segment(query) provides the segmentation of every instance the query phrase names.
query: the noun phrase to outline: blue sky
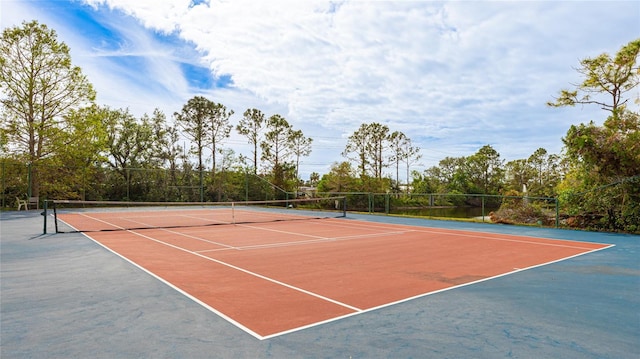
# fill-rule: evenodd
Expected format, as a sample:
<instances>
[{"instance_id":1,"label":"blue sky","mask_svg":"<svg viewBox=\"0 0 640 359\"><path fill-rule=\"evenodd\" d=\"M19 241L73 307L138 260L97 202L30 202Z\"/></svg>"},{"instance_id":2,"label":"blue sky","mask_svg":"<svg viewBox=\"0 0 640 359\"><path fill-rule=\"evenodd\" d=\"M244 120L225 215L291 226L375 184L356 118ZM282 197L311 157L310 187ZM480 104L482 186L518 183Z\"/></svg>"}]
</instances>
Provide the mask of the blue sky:
<instances>
[{"instance_id":1,"label":"blue sky","mask_svg":"<svg viewBox=\"0 0 640 359\"><path fill-rule=\"evenodd\" d=\"M258 108L269 116L277 113L314 140L312 154L300 163L303 180L312 172L326 173L334 162L341 161L347 137L363 123L378 122L408 135L424 156L413 169L422 171L447 156L469 156L486 144L493 146L506 161L529 157L539 146L558 154L562 147L561 139L571 125L591 121L602 123L607 113L595 107L556 109L545 106L561 90L581 81L575 69L582 58L617 52L626 43L640 37L640 2L634 1L313 1L117 0L1 0L0 7L2 29L35 19L58 31L58 39L71 47L73 63L81 67L98 92L98 104L128 109L138 117L159 107L169 117L194 96L202 95L235 111L232 121L235 125L247 108ZM222 145L248 157L251 151L245 139L235 134Z\"/></svg>"}]
</instances>

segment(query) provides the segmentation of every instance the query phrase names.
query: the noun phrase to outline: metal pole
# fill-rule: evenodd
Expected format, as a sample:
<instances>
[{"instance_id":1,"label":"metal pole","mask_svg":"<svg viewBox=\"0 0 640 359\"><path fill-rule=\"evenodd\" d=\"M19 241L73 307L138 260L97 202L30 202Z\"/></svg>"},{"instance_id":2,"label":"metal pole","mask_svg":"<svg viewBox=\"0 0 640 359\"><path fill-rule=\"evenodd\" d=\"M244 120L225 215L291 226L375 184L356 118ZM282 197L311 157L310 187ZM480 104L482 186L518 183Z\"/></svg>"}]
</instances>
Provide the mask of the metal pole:
<instances>
[{"instance_id":1,"label":"metal pole","mask_svg":"<svg viewBox=\"0 0 640 359\"><path fill-rule=\"evenodd\" d=\"M385 200L385 214L387 214L388 215L390 211L390 198L389 193L386 193Z\"/></svg>"},{"instance_id":2,"label":"metal pole","mask_svg":"<svg viewBox=\"0 0 640 359\"><path fill-rule=\"evenodd\" d=\"M53 203L53 209L54 217L55 233L59 233L58 224L57 215L57 211L56 206L54 201Z\"/></svg>"},{"instance_id":3,"label":"metal pole","mask_svg":"<svg viewBox=\"0 0 640 359\"><path fill-rule=\"evenodd\" d=\"M3 159L2 164L2 179L1 177L2 184L2 188L1 186L2 192L2 208L4 208L6 199L4 198L6 197L5 192L5 179L6 169L5 165L6 163Z\"/></svg>"},{"instance_id":4,"label":"metal pole","mask_svg":"<svg viewBox=\"0 0 640 359\"><path fill-rule=\"evenodd\" d=\"M560 226L560 207L559 203L558 198L555 198L556 202L556 228L559 228Z\"/></svg>"},{"instance_id":5,"label":"metal pole","mask_svg":"<svg viewBox=\"0 0 640 359\"><path fill-rule=\"evenodd\" d=\"M130 182L130 173L129 168L126 168L126 187L127 201L129 201L131 200L130 195L130 190L129 186Z\"/></svg>"},{"instance_id":6,"label":"metal pole","mask_svg":"<svg viewBox=\"0 0 640 359\"><path fill-rule=\"evenodd\" d=\"M44 200L43 207L43 213L42 213L44 217L43 234L47 234L47 210L48 200Z\"/></svg>"},{"instance_id":7,"label":"metal pole","mask_svg":"<svg viewBox=\"0 0 640 359\"><path fill-rule=\"evenodd\" d=\"M346 217L347 207L347 199L346 195L343 199L343 217Z\"/></svg>"},{"instance_id":8,"label":"metal pole","mask_svg":"<svg viewBox=\"0 0 640 359\"><path fill-rule=\"evenodd\" d=\"M248 174L249 173L245 172L245 201L248 201Z\"/></svg>"},{"instance_id":9,"label":"metal pole","mask_svg":"<svg viewBox=\"0 0 640 359\"><path fill-rule=\"evenodd\" d=\"M28 163L28 187L27 196L30 197L32 196L32 162Z\"/></svg>"}]
</instances>

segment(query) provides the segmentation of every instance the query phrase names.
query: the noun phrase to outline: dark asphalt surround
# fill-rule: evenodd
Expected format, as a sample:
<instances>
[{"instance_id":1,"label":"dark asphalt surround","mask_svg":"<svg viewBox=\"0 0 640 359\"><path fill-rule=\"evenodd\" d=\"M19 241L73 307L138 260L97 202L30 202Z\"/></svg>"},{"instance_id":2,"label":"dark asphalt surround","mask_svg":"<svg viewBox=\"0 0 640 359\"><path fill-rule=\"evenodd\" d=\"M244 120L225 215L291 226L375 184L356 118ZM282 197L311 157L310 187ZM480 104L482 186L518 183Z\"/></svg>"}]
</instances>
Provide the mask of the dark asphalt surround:
<instances>
[{"instance_id":1,"label":"dark asphalt surround","mask_svg":"<svg viewBox=\"0 0 640 359\"><path fill-rule=\"evenodd\" d=\"M150 275L78 233L42 235L42 218L39 211L5 212L0 214L0 358L356 358L640 358L640 236L443 221L433 221L381 216L347 215L361 220L513 234L614 244L611 248L479 283L432 295L378 310L266 340L257 340Z\"/></svg>"}]
</instances>

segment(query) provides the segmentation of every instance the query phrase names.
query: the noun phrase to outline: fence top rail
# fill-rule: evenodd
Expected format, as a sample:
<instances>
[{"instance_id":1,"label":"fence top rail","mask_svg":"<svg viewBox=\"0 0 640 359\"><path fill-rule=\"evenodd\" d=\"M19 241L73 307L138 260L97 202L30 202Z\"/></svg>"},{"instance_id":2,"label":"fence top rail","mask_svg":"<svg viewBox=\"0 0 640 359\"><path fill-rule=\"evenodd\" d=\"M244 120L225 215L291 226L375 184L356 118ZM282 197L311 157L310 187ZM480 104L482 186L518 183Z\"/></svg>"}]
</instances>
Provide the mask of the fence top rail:
<instances>
[{"instance_id":1,"label":"fence top rail","mask_svg":"<svg viewBox=\"0 0 640 359\"><path fill-rule=\"evenodd\" d=\"M525 194L517 196L513 195L487 194L476 194L454 193L409 193L409 194L401 192L394 193L394 192L324 192L316 192L317 195L323 194L344 196L349 195L385 195L418 196L454 196L477 197L504 198L524 198L536 200L557 200L557 197L546 197L530 196Z\"/></svg>"}]
</instances>

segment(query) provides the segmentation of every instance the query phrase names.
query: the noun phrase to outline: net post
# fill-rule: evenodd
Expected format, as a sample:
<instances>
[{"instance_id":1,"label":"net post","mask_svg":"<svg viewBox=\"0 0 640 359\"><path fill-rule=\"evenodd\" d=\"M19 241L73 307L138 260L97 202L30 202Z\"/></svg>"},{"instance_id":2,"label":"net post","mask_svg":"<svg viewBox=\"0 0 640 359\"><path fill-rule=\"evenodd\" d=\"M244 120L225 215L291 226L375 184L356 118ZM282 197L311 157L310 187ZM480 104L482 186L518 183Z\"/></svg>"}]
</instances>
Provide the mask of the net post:
<instances>
[{"instance_id":1,"label":"net post","mask_svg":"<svg viewBox=\"0 0 640 359\"><path fill-rule=\"evenodd\" d=\"M232 224L236 225L235 224L235 202L231 202L231 208L232 220Z\"/></svg>"},{"instance_id":2,"label":"net post","mask_svg":"<svg viewBox=\"0 0 640 359\"><path fill-rule=\"evenodd\" d=\"M55 233L60 233L58 227L57 213L56 202L54 201L52 202L53 206L53 211L54 217Z\"/></svg>"},{"instance_id":3,"label":"net post","mask_svg":"<svg viewBox=\"0 0 640 359\"><path fill-rule=\"evenodd\" d=\"M344 196L342 199L343 203L343 211L342 216L345 217L346 217L347 206L347 202L346 198L348 197Z\"/></svg>"},{"instance_id":4,"label":"net post","mask_svg":"<svg viewBox=\"0 0 640 359\"><path fill-rule=\"evenodd\" d=\"M43 205L43 210L42 215L44 216L43 225L43 234L47 234L47 210L48 200L45 199Z\"/></svg>"}]
</instances>

